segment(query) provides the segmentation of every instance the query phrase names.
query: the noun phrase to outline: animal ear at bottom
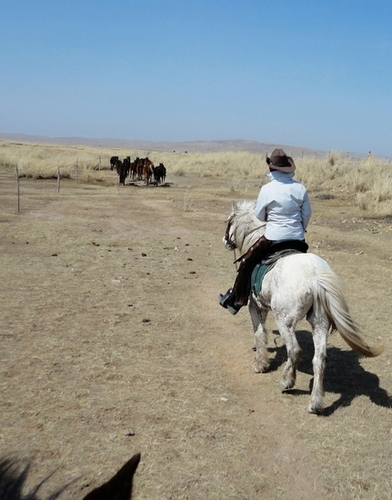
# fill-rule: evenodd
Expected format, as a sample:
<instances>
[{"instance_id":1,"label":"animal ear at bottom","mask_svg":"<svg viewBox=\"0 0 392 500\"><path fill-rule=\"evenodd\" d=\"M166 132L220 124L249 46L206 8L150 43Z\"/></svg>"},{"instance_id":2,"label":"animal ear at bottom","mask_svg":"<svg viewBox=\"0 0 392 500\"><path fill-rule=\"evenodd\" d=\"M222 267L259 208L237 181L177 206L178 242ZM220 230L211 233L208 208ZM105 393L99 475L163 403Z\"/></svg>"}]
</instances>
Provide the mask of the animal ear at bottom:
<instances>
[{"instance_id":1,"label":"animal ear at bottom","mask_svg":"<svg viewBox=\"0 0 392 500\"><path fill-rule=\"evenodd\" d=\"M82 500L130 500L132 495L133 478L141 457L140 453L138 453L125 463L119 471L108 481L95 489L86 495Z\"/></svg>"}]
</instances>

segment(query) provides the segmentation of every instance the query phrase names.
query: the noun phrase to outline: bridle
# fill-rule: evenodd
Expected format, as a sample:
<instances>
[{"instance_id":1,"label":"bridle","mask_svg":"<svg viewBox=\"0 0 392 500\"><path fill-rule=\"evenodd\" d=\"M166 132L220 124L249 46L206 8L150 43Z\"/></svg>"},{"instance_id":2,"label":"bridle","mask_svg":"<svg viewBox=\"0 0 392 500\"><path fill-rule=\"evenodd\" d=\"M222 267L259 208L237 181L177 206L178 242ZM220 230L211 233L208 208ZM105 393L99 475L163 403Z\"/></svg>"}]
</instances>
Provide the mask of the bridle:
<instances>
[{"instance_id":1,"label":"bridle","mask_svg":"<svg viewBox=\"0 0 392 500\"><path fill-rule=\"evenodd\" d=\"M234 216L232 215L228 218L227 225L225 233L225 239L227 247L231 250L236 250L237 247L233 240L230 237L230 230L232 221Z\"/></svg>"},{"instance_id":2,"label":"bridle","mask_svg":"<svg viewBox=\"0 0 392 500\"><path fill-rule=\"evenodd\" d=\"M236 268L238 268L238 264L237 263L242 259L242 255L238 258L237 259L236 254L237 244L231 239L230 234L231 223L232 223L234 217L233 213L229 218L227 222L227 225L224 238L225 238L226 245L230 250L234 251L234 263L236 266ZM247 235L247 237L256 231L260 229L260 227L254 227Z\"/></svg>"}]
</instances>

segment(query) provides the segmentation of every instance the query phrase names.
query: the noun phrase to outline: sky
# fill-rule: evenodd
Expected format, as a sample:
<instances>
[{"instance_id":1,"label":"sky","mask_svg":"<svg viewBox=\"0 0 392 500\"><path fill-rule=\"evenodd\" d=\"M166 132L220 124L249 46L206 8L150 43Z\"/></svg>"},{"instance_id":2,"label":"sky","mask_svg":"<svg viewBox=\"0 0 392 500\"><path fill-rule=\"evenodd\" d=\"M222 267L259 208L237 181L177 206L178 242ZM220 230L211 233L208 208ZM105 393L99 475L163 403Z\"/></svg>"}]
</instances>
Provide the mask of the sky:
<instances>
[{"instance_id":1,"label":"sky","mask_svg":"<svg viewBox=\"0 0 392 500\"><path fill-rule=\"evenodd\" d=\"M111 138L155 141L248 140L318 149L392 156L392 0L11 0L2 0L0 22L0 132L65 137Z\"/></svg>"}]
</instances>

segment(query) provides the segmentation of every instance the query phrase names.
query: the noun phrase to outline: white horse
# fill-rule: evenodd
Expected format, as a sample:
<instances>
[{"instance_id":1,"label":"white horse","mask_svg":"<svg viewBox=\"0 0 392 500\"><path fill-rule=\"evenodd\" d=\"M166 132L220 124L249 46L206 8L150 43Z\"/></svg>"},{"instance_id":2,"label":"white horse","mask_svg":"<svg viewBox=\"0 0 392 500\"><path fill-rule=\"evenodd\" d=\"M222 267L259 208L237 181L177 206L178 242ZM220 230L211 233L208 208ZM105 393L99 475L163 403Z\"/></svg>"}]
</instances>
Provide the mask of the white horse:
<instances>
[{"instance_id":1,"label":"white horse","mask_svg":"<svg viewBox=\"0 0 392 500\"><path fill-rule=\"evenodd\" d=\"M267 350L267 333L265 326L268 311L272 311L281 337L285 343L288 357L281 379L281 391L289 390L294 387L296 379L296 369L302 353L295 334L296 323L305 317L312 327L314 347L313 367L314 381L308 408L308 413L320 413L323 409L323 398L324 394L323 379L327 355L327 340L330 331L337 330L349 346L360 354L369 357L378 356L383 350L382 346L373 348L368 345L363 338L358 327L349 312L347 303L336 275L322 258L312 253L295 253L280 258L272 269L264 276L260 293L256 296L252 291L248 306L254 329L256 352L252 368L255 373L266 372L269 368L270 362ZM223 243L228 250L238 249L242 256L264 233L266 223L259 220L254 214L255 202L246 200L233 206L232 212L228 220Z\"/></svg>"}]
</instances>

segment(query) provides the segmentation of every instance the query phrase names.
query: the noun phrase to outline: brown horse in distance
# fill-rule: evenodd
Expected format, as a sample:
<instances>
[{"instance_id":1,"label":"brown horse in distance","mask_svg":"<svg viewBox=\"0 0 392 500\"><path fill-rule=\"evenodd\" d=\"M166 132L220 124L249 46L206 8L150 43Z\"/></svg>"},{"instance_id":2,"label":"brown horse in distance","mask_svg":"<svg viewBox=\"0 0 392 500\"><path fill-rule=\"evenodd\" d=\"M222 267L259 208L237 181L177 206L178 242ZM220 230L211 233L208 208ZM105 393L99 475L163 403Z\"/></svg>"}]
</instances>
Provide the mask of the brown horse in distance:
<instances>
[{"instance_id":1,"label":"brown horse in distance","mask_svg":"<svg viewBox=\"0 0 392 500\"><path fill-rule=\"evenodd\" d=\"M154 165L152 161L147 157L145 158L136 158L134 164L134 169L137 174L137 179L140 181L145 179L147 186L150 182L153 174L153 169Z\"/></svg>"}]
</instances>

